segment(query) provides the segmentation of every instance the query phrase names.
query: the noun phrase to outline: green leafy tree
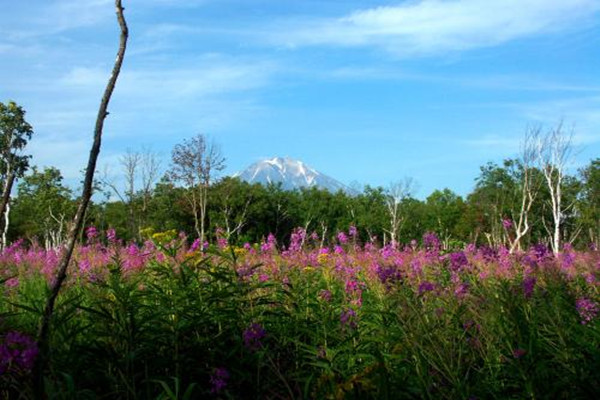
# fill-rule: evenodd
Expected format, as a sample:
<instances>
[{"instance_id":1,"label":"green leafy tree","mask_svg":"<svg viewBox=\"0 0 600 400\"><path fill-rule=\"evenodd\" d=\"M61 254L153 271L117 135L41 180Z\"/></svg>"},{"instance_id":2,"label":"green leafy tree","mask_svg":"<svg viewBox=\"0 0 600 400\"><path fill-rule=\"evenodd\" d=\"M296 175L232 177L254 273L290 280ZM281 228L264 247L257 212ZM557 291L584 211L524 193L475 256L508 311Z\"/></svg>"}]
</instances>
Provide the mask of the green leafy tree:
<instances>
[{"instance_id":1,"label":"green leafy tree","mask_svg":"<svg viewBox=\"0 0 600 400\"><path fill-rule=\"evenodd\" d=\"M15 237L23 237L33 240L37 239L41 240L46 248L56 248L63 243L67 230L67 223L69 218L75 210L75 204L71 190L63 184L63 178L59 170L50 166L40 171L34 166L31 173L25 176L17 186L17 198L15 199L13 212L14 218L14 228L13 233Z\"/></svg>"},{"instance_id":2,"label":"green leafy tree","mask_svg":"<svg viewBox=\"0 0 600 400\"><path fill-rule=\"evenodd\" d=\"M25 112L22 107L18 105L13 101L10 101L6 104L0 102L0 178L2 186L2 197L0 201L0 230L3 239L1 244L3 248L6 244L6 234L9 224L9 205L11 193L15 180L23 176L29 165L29 160L30 156L21 154L33 134L33 128L25 119Z\"/></svg>"},{"instance_id":3,"label":"green leafy tree","mask_svg":"<svg viewBox=\"0 0 600 400\"><path fill-rule=\"evenodd\" d=\"M600 158L596 158L588 165L579 171L582 187L579 205L579 209L583 233L587 240L598 248L600 248Z\"/></svg>"},{"instance_id":4,"label":"green leafy tree","mask_svg":"<svg viewBox=\"0 0 600 400\"><path fill-rule=\"evenodd\" d=\"M425 205L426 209L425 214L425 223L426 230L436 232L438 236L442 239L444 246L447 248L451 239L463 239L461 234L457 229L461 220L461 217L465 210L465 204L461 196L446 188L442 190L436 190L427 197Z\"/></svg>"}]
</instances>

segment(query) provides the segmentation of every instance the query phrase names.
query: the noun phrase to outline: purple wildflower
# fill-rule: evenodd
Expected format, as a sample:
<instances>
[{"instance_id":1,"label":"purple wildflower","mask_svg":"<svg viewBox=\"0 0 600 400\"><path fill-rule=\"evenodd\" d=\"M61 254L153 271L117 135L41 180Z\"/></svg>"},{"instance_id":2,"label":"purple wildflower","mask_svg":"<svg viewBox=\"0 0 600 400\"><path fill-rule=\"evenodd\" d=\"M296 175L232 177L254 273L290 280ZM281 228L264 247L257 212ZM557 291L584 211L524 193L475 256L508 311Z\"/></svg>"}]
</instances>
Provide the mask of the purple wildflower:
<instances>
[{"instance_id":1,"label":"purple wildflower","mask_svg":"<svg viewBox=\"0 0 600 400\"><path fill-rule=\"evenodd\" d=\"M513 227L513 221L507 218L506 218L502 220L502 224L505 229L507 230Z\"/></svg>"},{"instance_id":2,"label":"purple wildflower","mask_svg":"<svg viewBox=\"0 0 600 400\"><path fill-rule=\"evenodd\" d=\"M519 359L524 356L527 352L527 351L521 348L516 348L518 349L513 350L513 356L515 359Z\"/></svg>"},{"instance_id":3,"label":"purple wildflower","mask_svg":"<svg viewBox=\"0 0 600 400\"><path fill-rule=\"evenodd\" d=\"M457 271L468 265L468 260L464 252L460 251L459 252L451 253L449 257L451 269L454 271Z\"/></svg>"},{"instance_id":4,"label":"purple wildflower","mask_svg":"<svg viewBox=\"0 0 600 400\"><path fill-rule=\"evenodd\" d=\"M348 233L351 237L355 237L359 234L358 233L356 226L352 225L349 228Z\"/></svg>"},{"instance_id":5,"label":"purple wildflower","mask_svg":"<svg viewBox=\"0 0 600 400\"><path fill-rule=\"evenodd\" d=\"M435 233L431 232L428 232L423 235L423 244L426 250L430 251L435 252L439 251L441 247L441 243L439 239Z\"/></svg>"},{"instance_id":6,"label":"purple wildflower","mask_svg":"<svg viewBox=\"0 0 600 400\"><path fill-rule=\"evenodd\" d=\"M400 272L397 267L393 265L389 266L383 266L377 265L375 269L379 279L383 284L392 285L401 280L402 277Z\"/></svg>"},{"instance_id":7,"label":"purple wildflower","mask_svg":"<svg viewBox=\"0 0 600 400\"><path fill-rule=\"evenodd\" d=\"M461 298L465 296L468 292L470 286L468 283L464 282L465 283L461 283L455 290L454 293L457 298Z\"/></svg>"},{"instance_id":8,"label":"purple wildflower","mask_svg":"<svg viewBox=\"0 0 600 400\"><path fill-rule=\"evenodd\" d=\"M529 299L532 295L537 281L535 276L529 276L525 278L524 277L522 284L523 293L525 297L525 298Z\"/></svg>"},{"instance_id":9,"label":"purple wildflower","mask_svg":"<svg viewBox=\"0 0 600 400\"><path fill-rule=\"evenodd\" d=\"M538 260L541 260L545 258L550 256L550 252L548 248L545 244L541 243L537 243L539 244L534 245L531 250Z\"/></svg>"},{"instance_id":10,"label":"purple wildflower","mask_svg":"<svg viewBox=\"0 0 600 400\"><path fill-rule=\"evenodd\" d=\"M340 319L341 324L343 327L347 326L351 328L351 329L355 329L357 326L356 319L357 315L354 309L350 308L346 310L341 312Z\"/></svg>"},{"instance_id":11,"label":"purple wildflower","mask_svg":"<svg viewBox=\"0 0 600 400\"><path fill-rule=\"evenodd\" d=\"M253 351L257 350L262 347L261 341L266 335L264 328L260 324L256 323L252 323L243 333L243 339L245 347L249 350Z\"/></svg>"},{"instance_id":12,"label":"purple wildflower","mask_svg":"<svg viewBox=\"0 0 600 400\"><path fill-rule=\"evenodd\" d=\"M332 294L330 290L321 290L320 294L319 295L320 298L327 302L331 302L332 298Z\"/></svg>"},{"instance_id":13,"label":"purple wildflower","mask_svg":"<svg viewBox=\"0 0 600 400\"><path fill-rule=\"evenodd\" d=\"M423 295L422 294L427 292L432 291L435 289L435 284L428 281L423 281L419 286L418 291L419 295Z\"/></svg>"},{"instance_id":14,"label":"purple wildflower","mask_svg":"<svg viewBox=\"0 0 600 400\"><path fill-rule=\"evenodd\" d=\"M5 334L0 345L0 374L12 371L21 372L30 371L38 354L38 350L36 342L29 336L17 331L12 331Z\"/></svg>"},{"instance_id":15,"label":"purple wildflower","mask_svg":"<svg viewBox=\"0 0 600 400\"><path fill-rule=\"evenodd\" d=\"M600 310L599 309L598 304L591 300L586 298L580 298L576 300L576 308L580 316L581 320L581 324L587 324L593 320L597 315Z\"/></svg>"},{"instance_id":16,"label":"purple wildflower","mask_svg":"<svg viewBox=\"0 0 600 400\"><path fill-rule=\"evenodd\" d=\"M227 382L230 376L228 371L224 367L216 368L210 378L211 389L211 393L215 394L219 393L227 386Z\"/></svg>"}]
</instances>

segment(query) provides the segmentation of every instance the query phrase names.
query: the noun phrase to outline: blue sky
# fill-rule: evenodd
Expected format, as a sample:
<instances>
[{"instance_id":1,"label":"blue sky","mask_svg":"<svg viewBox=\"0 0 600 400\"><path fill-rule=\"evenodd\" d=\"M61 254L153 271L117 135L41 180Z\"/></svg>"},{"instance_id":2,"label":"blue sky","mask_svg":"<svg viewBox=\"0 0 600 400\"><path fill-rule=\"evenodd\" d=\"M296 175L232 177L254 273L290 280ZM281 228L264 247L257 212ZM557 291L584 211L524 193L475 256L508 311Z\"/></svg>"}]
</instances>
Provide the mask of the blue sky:
<instances>
[{"instance_id":1,"label":"blue sky","mask_svg":"<svg viewBox=\"0 0 600 400\"><path fill-rule=\"evenodd\" d=\"M160 154L166 169L172 146L200 132L219 142L227 161L226 173L233 173L264 157L285 156L296 158L346 184L358 183L384 186L411 176L419 185L418 198L445 186L465 196L471 189L482 164L515 156L526 128L539 124L549 128L564 120L565 126L572 127L578 151L571 168L575 170L600 154L600 0L431 0L387 1L365 0L123 0L130 29L129 49L106 122L100 169L119 178L119 159L127 149L138 150L145 146ZM14 100L25 108L36 133L29 146L35 165L59 167L69 182L78 182L89 151L96 111L116 53L119 35L112 0L31 0L3 3L0 18L0 101Z\"/></svg>"}]
</instances>

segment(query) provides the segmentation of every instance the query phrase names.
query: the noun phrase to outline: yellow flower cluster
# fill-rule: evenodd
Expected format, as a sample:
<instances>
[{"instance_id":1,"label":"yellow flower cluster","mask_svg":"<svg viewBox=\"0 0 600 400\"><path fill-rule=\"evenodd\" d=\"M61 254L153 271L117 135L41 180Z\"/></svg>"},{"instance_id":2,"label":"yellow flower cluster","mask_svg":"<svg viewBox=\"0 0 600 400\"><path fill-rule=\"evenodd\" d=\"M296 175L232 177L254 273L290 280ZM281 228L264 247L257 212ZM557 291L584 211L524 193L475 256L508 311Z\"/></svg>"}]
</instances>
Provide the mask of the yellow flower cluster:
<instances>
[{"instance_id":1,"label":"yellow flower cluster","mask_svg":"<svg viewBox=\"0 0 600 400\"><path fill-rule=\"evenodd\" d=\"M155 243L163 245L168 243L170 242L177 237L178 233L177 230L172 229L174 230L170 230L162 232L152 233L151 238Z\"/></svg>"},{"instance_id":2,"label":"yellow flower cluster","mask_svg":"<svg viewBox=\"0 0 600 400\"><path fill-rule=\"evenodd\" d=\"M325 253L321 253L317 255L317 260L319 264L323 264L326 263L329 258L329 254Z\"/></svg>"}]
</instances>

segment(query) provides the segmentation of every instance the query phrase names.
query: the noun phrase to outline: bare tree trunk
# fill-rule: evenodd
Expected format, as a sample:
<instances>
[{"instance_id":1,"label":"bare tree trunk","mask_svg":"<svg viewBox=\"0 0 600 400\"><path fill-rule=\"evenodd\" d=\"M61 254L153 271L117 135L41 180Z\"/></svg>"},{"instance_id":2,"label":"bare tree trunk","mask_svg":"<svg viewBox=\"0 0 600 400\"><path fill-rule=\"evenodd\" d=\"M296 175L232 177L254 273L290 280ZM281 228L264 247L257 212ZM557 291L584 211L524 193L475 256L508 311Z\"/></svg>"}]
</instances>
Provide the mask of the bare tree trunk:
<instances>
[{"instance_id":1,"label":"bare tree trunk","mask_svg":"<svg viewBox=\"0 0 600 400\"><path fill-rule=\"evenodd\" d=\"M123 13L122 0L115 0L116 13L121 32L119 48L112 72L108 82L100 104L95 125L93 142L89 157L80 201L68 234L68 238L59 263L57 276L52 283L50 293L43 312L38 334L38 345L40 352L35 364L32 375L35 394L36 398L44 398L44 370L48 361L48 341L50 325L56 299L67 274L67 269L71 259L78 233L81 229L86 210L92 195L94 174L100 149L104 122L109 113L107 109L120 72L126 50L128 35L128 28Z\"/></svg>"},{"instance_id":2,"label":"bare tree trunk","mask_svg":"<svg viewBox=\"0 0 600 400\"><path fill-rule=\"evenodd\" d=\"M522 146L521 157L522 178L521 179L521 205L518 218L514 227L515 232L515 236L514 240L510 240L510 253L512 254L516 250L521 250L521 239L528 233L530 228L529 221L529 213L537 195L539 189L539 185L534 178L532 167L536 157L536 142L539 141L540 128L535 128L527 132Z\"/></svg>"},{"instance_id":3,"label":"bare tree trunk","mask_svg":"<svg viewBox=\"0 0 600 400\"><path fill-rule=\"evenodd\" d=\"M2 198L0 202L0 216L5 216L5 218L0 218L0 231L4 232L8 227L8 219L7 208L10 200L10 196L12 189L16 176L13 170L9 165L9 170L6 179L5 184L3 189ZM6 243L2 240L2 249L4 249Z\"/></svg>"},{"instance_id":4,"label":"bare tree trunk","mask_svg":"<svg viewBox=\"0 0 600 400\"><path fill-rule=\"evenodd\" d=\"M202 184L201 182L202 188L201 186L200 197L200 235L201 243L203 243L205 239L205 235L206 213L208 197L208 184Z\"/></svg>"},{"instance_id":5,"label":"bare tree trunk","mask_svg":"<svg viewBox=\"0 0 600 400\"><path fill-rule=\"evenodd\" d=\"M4 214L4 224L2 234L2 249L6 248L7 244L7 236L9 225L10 206L10 202L7 202L6 207Z\"/></svg>"}]
</instances>

